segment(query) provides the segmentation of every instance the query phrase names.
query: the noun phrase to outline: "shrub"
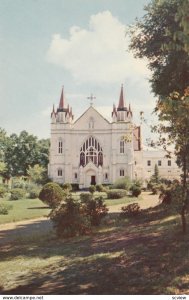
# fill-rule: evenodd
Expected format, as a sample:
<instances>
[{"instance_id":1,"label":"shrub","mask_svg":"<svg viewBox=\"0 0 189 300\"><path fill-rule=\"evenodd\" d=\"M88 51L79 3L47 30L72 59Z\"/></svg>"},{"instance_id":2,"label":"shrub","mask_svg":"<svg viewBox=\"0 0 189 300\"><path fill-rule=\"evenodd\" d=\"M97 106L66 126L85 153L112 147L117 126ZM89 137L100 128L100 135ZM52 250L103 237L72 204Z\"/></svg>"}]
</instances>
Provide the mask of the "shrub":
<instances>
[{"instance_id":1,"label":"shrub","mask_svg":"<svg viewBox=\"0 0 189 300\"><path fill-rule=\"evenodd\" d=\"M39 199L41 200L48 205L49 205L50 208L54 208L59 205L60 202L65 199L65 194L61 187L56 183L52 183L54 182L45 184L39 194Z\"/></svg>"},{"instance_id":2,"label":"shrub","mask_svg":"<svg viewBox=\"0 0 189 300\"><path fill-rule=\"evenodd\" d=\"M58 237L71 237L79 235L83 235L87 234L91 232L91 226L90 219L85 213L82 207L81 203L69 196L69 197L65 199L65 203L60 204L59 206L52 210L49 216L54 223L54 225Z\"/></svg>"},{"instance_id":3,"label":"shrub","mask_svg":"<svg viewBox=\"0 0 189 300\"><path fill-rule=\"evenodd\" d=\"M113 189L108 191L107 192L107 198L112 199L119 199L125 197L127 194L126 190L118 189Z\"/></svg>"},{"instance_id":4,"label":"shrub","mask_svg":"<svg viewBox=\"0 0 189 300\"><path fill-rule=\"evenodd\" d=\"M39 191L40 193L39 188L32 188L34 189L30 189L28 196L29 199L35 199L39 197Z\"/></svg>"},{"instance_id":5,"label":"shrub","mask_svg":"<svg viewBox=\"0 0 189 300\"><path fill-rule=\"evenodd\" d=\"M72 185L69 183L65 183L62 185L62 189L69 192L72 190Z\"/></svg>"},{"instance_id":6,"label":"shrub","mask_svg":"<svg viewBox=\"0 0 189 300\"><path fill-rule=\"evenodd\" d=\"M92 184L89 188L89 192L92 194L94 194L96 190L96 187L93 185Z\"/></svg>"},{"instance_id":7,"label":"shrub","mask_svg":"<svg viewBox=\"0 0 189 300\"><path fill-rule=\"evenodd\" d=\"M129 177L126 177L119 179L113 184L113 188L116 189L120 189L129 190L131 185L131 181Z\"/></svg>"},{"instance_id":8,"label":"shrub","mask_svg":"<svg viewBox=\"0 0 189 300\"><path fill-rule=\"evenodd\" d=\"M84 193L81 193L80 196L81 203L82 201L83 203L87 201L90 201L92 198L92 194L88 192Z\"/></svg>"},{"instance_id":9,"label":"shrub","mask_svg":"<svg viewBox=\"0 0 189 300\"><path fill-rule=\"evenodd\" d=\"M7 191L5 187L4 186L0 186L0 198L3 198L5 195Z\"/></svg>"},{"instance_id":10,"label":"shrub","mask_svg":"<svg viewBox=\"0 0 189 300\"><path fill-rule=\"evenodd\" d=\"M17 179L13 179L11 187L13 188L11 189L17 189L15 188L24 189L25 187L25 182L24 182L20 179L21 180Z\"/></svg>"},{"instance_id":11,"label":"shrub","mask_svg":"<svg viewBox=\"0 0 189 300\"><path fill-rule=\"evenodd\" d=\"M15 189L11 189L10 192L11 196L11 200L17 200L22 199L25 195L26 193L24 189L18 188L13 188Z\"/></svg>"},{"instance_id":12,"label":"shrub","mask_svg":"<svg viewBox=\"0 0 189 300\"><path fill-rule=\"evenodd\" d=\"M141 193L141 187L140 187L135 184L133 184L130 189L132 193L133 198L134 197L138 197Z\"/></svg>"},{"instance_id":13,"label":"shrub","mask_svg":"<svg viewBox=\"0 0 189 300\"><path fill-rule=\"evenodd\" d=\"M104 190L104 189L103 185L99 184L97 185L96 186L96 191L99 192L103 192Z\"/></svg>"},{"instance_id":14,"label":"shrub","mask_svg":"<svg viewBox=\"0 0 189 300\"><path fill-rule=\"evenodd\" d=\"M5 203L1 203L0 206L0 215L7 215L10 209L11 210L12 209L12 205L9 205Z\"/></svg>"},{"instance_id":15,"label":"shrub","mask_svg":"<svg viewBox=\"0 0 189 300\"><path fill-rule=\"evenodd\" d=\"M90 216L90 221L92 226L97 226L101 223L101 219L107 215L108 209L104 203L104 201L102 197L101 196L99 197L94 199L94 198L89 199L89 200L82 202L84 204L83 208L85 213L89 218Z\"/></svg>"},{"instance_id":16,"label":"shrub","mask_svg":"<svg viewBox=\"0 0 189 300\"><path fill-rule=\"evenodd\" d=\"M140 205L139 207L138 203L134 203L130 204L121 208L122 211L120 215L122 217L132 217L138 215L140 211Z\"/></svg>"},{"instance_id":17,"label":"shrub","mask_svg":"<svg viewBox=\"0 0 189 300\"><path fill-rule=\"evenodd\" d=\"M73 192L78 191L79 191L79 184L75 183L72 183L71 186L72 186L72 190Z\"/></svg>"}]
</instances>

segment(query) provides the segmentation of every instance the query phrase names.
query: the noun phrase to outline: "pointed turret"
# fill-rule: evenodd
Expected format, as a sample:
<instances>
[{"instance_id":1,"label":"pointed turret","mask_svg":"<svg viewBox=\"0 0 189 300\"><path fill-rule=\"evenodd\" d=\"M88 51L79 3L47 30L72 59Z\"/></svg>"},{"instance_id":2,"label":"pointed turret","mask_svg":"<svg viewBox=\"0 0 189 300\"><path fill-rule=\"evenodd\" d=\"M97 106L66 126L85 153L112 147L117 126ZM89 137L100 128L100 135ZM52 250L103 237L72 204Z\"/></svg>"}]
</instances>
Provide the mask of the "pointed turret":
<instances>
[{"instance_id":1,"label":"pointed turret","mask_svg":"<svg viewBox=\"0 0 189 300\"><path fill-rule=\"evenodd\" d=\"M123 111L127 110L126 105L125 107L124 93L123 89L123 85L122 83L120 95L119 102L118 106L117 111Z\"/></svg>"},{"instance_id":2,"label":"pointed turret","mask_svg":"<svg viewBox=\"0 0 189 300\"><path fill-rule=\"evenodd\" d=\"M129 103L129 107L128 112L127 114L129 118L130 117L131 118L133 114L132 115L131 105Z\"/></svg>"},{"instance_id":3,"label":"pointed turret","mask_svg":"<svg viewBox=\"0 0 189 300\"><path fill-rule=\"evenodd\" d=\"M56 121L56 116L55 107L53 103L53 109L51 113L51 117L52 123L55 123Z\"/></svg>"},{"instance_id":4,"label":"pointed turret","mask_svg":"<svg viewBox=\"0 0 189 300\"><path fill-rule=\"evenodd\" d=\"M59 104L59 108L62 109L64 108L64 88L63 86L60 99Z\"/></svg>"},{"instance_id":5,"label":"pointed turret","mask_svg":"<svg viewBox=\"0 0 189 300\"><path fill-rule=\"evenodd\" d=\"M53 109L51 113L51 119L53 115L56 115L55 111L55 107L53 103Z\"/></svg>"},{"instance_id":6,"label":"pointed turret","mask_svg":"<svg viewBox=\"0 0 189 300\"><path fill-rule=\"evenodd\" d=\"M124 96L123 85L122 83L120 95L119 102L117 109L117 121L123 121L123 122L127 121L127 115L128 111L126 106L125 103Z\"/></svg>"},{"instance_id":7,"label":"pointed turret","mask_svg":"<svg viewBox=\"0 0 189 300\"><path fill-rule=\"evenodd\" d=\"M63 106L65 106L64 91L64 87L63 86L62 90L59 103L58 112L67 112L67 109Z\"/></svg>"}]
</instances>

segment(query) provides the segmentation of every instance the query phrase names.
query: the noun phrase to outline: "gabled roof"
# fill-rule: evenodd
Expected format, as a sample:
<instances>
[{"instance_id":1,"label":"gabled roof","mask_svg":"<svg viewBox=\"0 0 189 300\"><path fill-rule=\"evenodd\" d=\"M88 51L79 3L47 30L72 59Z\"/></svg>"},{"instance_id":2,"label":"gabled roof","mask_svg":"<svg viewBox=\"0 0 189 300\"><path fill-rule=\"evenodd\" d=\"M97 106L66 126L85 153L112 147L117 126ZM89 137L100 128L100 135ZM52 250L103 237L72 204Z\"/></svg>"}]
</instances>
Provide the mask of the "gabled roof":
<instances>
[{"instance_id":1,"label":"gabled roof","mask_svg":"<svg viewBox=\"0 0 189 300\"><path fill-rule=\"evenodd\" d=\"M106 118L101 115L103 114L101 114L92 106L90 106L76 121L73 123L75 124L90 110L94 110L100 117L104 119L104 121L108 123L109 124L111 124Z\"/></svg>"}]
</instances>

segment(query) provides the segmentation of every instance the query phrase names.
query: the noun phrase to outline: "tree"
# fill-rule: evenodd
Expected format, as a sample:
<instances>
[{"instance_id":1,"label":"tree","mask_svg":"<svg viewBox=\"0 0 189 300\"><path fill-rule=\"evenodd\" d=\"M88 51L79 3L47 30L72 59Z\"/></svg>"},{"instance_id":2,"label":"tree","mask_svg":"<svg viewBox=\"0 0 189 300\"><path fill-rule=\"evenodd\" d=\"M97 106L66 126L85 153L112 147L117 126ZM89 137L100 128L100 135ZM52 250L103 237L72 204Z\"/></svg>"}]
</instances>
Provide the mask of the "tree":
<instances>
[{"instance_id":1,"label":"tree","mask_svg":"<svg viewBox=\"0 0 189 300\"><path fill-rule=\"evenodd\" d=\"M188 23L186 22L188 15L182 13L189 0L176 1L178 0L153 0L145 9L147 13L144 16L140 21L138 19L130 28L128 32L131 38L130 48L134 53L135 57L148 59L148 66L152 73L151 79L152 91L157 95L167 97L171 92L176 91L183 93L184 89L189 85L189 54L187 50L186 52L188 39ZM187 10L188 12L188 3Z\"/></svg>"},{"instance_id":2,"label":"tree","mask_svg":"<svg viewBox=\"0 0 189 300\"><path fill-rule=\"evenodd\" d=\"M34 165L32 168L30 165L27 171L27 175L28 174L30 178L33 182L38 184L43 183L44 180L46 176L45 177L45 173L46 169L38 164Z\"/></svg>"},{"instance_id":3,"label":"tree","mask_svg":"<svg viewBox=\"0 0 189 300\"><path fill-rule=\"evenodd\" d=\"M159 119L161 123L154 129L158 132L160 136L160 141L165 148L171 144L175 144L175 154L177 158L177 164L181 167L182 171L182 208L181 213L183 232L186 233L186 214L188 203L189 190L187 184L189 177L189 88L185 90L184 95L182 95L177 92L171 93L169 97L158 101L156 109Z\"/></svg>"},{"instance_id":4,"label":"tree","mask_svg":"<svg viewBox=\"0 0 189 300\"><path fill-rule=\"evenodd\" d=\"M4 150L4 160L7 166L7 174L9 177L14 176L20 176L22 175L27 176L27 171L29 167L33 167L34 165L38 164L45 168L47 173L48 158L49 148L49 140L42 140L38 141L37 137L32 135L25 131L22 131L19 135L15 134L11 134L6 141L6 146Z\"/></svg>"},{"instance_id":5,"label":"tree","mask_svg":"<svg viewBox=\"0 0 189 300\"><path fill-rule=\"evenodd\" d=\"M66 196L66 194L62 189L59 184L55 183L49 183L45 184L40 192L39 197L40 201L41 200L48 205L49 205L50 208L56 208L61 202L61 201L65 200Z\"/></svg>"}]
</instances>

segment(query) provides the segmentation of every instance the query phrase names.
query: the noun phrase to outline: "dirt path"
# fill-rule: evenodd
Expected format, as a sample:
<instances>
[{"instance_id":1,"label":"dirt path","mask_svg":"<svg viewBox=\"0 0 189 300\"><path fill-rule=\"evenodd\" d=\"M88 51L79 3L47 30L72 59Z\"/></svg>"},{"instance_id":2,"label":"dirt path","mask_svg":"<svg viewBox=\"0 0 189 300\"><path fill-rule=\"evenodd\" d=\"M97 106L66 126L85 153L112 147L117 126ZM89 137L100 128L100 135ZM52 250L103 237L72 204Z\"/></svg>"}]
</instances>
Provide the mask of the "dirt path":
<instances>
[{"instance_id":1,"label":"dirt path","mask_svg":"<svg viewBox=\"0 0 189 300\"><path fill-rule=\"evenodd\" d=\"M147 209L151 207L154 207L160 203L159 196L157 195L152 195L151 193L147 192L142 192L141 197L142 195L142 200L139 200L138 202L140 206L141 209ZM109 212L120 212L123 205L124 204L118 204L120 205L115 205L109 208ZM138 201L133 201L136 202Z\"/></svg>"},{"instance_id":2,"label":"dirt path","mask_svg":"<svg viewBox=\"0 0 189 300\"><path fill-rule=\"evenodd\" d=\"M35 236L44 232L44 234L49 232L48 231L52 229L52 224L50 220L45 217L40 218L28 220L25 220L17 222L4 224L0 225L0 245L1 245L17 241L20 239L24 239L26 237L30 237ZM139 200L139 204L141 209L146 209L150 207L153 207L159 204L159 202L158 195L152 195L148 192L143 192L142 195L143 200ZM122 204L118 205L115 205L109 208L109 212L113 213L114 212L120 212L121 208L124 205Z\"/></svg>"}]
</instances>

